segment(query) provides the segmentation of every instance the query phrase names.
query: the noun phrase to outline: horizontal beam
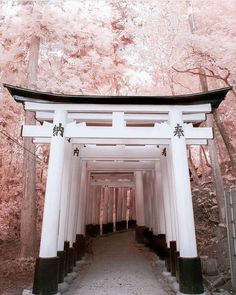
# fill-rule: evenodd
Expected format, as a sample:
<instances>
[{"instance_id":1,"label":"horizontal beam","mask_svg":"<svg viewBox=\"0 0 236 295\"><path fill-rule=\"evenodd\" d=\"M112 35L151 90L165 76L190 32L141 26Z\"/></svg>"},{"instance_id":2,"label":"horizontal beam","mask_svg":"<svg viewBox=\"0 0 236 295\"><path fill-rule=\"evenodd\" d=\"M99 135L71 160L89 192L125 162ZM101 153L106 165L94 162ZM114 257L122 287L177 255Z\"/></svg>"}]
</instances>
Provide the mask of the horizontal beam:
<instances>
[{"instance_id":1,"label":"horizontal beam","mask_svg":"<svg viewBox=\"0 0 236 295\"><path fill-rule=\"evenodd\" d=\"M132 146L141 145L155 145L153 146L162 145L169 145L171 140L167 139L111 139L91 138L73 138L75 139L71 139L71 143L77 145L75 144L86 145L94 145L98 144L107 145L134 145ZM189 145L205 145L207 144L207 140L203 139L186 139L186 144ZM38 138L38 137L33 140L35 144L50 144L50 138Z\"/></svg>"},{"instance_id":2,"label":"horizontal beam","mask_svg":"<svg viewBox=\"0 0 236 295\"><path fill-rule=\"evenodd\" d=\"M78 138L86 137L87 138L103 138L116 139L120 138L125 139L140 139L138 138L147 139L153 138L158 139L169 139L171 136L171 127L166 124L158 124L154 127L125 127L121 128L105 127L91 127L81 126L78 124L69 124L66 129L66 133L65 136L71 138L75 137Z\"/></svg>"},{"instance_id":3,"label":"horizontal beam","mask_svg":"<svg viewBox=\"0 0 236 295\"><path fill-rule=\"evenodd\" d=\"M81 150L80 157L88 159L95 158L110 158L112 159L117 158L115 159L122 158L122 159L129 158L127 159L136 158L155 158L160 157L162 151L161 148L157 148L156 146L139 146L134 147L128 146L116 146L112 147L108 146L89 146L82 149Z\"/></svg>"},{"instance_id":4,"label":"horizontal beam","mask_svg":"<svg viewBox=\"0 0 236 295\"><path fill-rule=\"evenodd\" d=\"M31 111L46 111L65 110L69 112L80 112L97 113L95 112L101 113L114 112L147 113L169 113L170 110L180 110L184 113L207 113L211 112L211 104L187 105L128 105L123 105L117 104L119 105L107 104L51 104L39 103L25 102L25 109Z\"/></svg>"},{"instance_id":5,"label":"horizontal beam","mask_svg":"<svg viewBox=\"0 0 236 295\"><path fill-rule=\"evenodd\" d=\"M105 161L98 161L94 162L88 161L87 164L87 169L90 170L97 170L101 171L112 170L117 170L128 171L126 170L132 171L136 169L142 170L149 169L154 169L154 162L150 161L142 162L130 162L132 161L126 162L119 162L109 161L111 162Z\"/></svg>"},{"instance_id":6,"label":"horizontal beam","mask_svg":"<svg viewBox=\"0 0 236 295\"><path fill-rule=\"evenodd\" d=\"M112 113L68 113L68 118L69 122L70 120L78 122L96 123L107 123L112 122ZM137 124L144 123L151 123L168 121L169 117L168 114L125 114L124 118L127 123ZM205 121L206 117L205 113L195 113L193 114L183 114L183 121L186 122ZM36 119L40 121L53 121L54 113L55 112L48 112L38 111L40 112L36 112Z\"/></svg>"},{"instance_id":7,"label":"horizontal beam","mask_svg":"<svg viewBox=\"0 0 236 295\"><path fill-rule=\"evenodd\" d=\"M125 187L129 188L134 187L134 183L133 182L127 183L129 182L120 182L122 183L116 182L110 182L106 183L98 181L99 182L90 182L90 185L93 186L99 186L114 187Z\"/></svg>"}]
</instances>

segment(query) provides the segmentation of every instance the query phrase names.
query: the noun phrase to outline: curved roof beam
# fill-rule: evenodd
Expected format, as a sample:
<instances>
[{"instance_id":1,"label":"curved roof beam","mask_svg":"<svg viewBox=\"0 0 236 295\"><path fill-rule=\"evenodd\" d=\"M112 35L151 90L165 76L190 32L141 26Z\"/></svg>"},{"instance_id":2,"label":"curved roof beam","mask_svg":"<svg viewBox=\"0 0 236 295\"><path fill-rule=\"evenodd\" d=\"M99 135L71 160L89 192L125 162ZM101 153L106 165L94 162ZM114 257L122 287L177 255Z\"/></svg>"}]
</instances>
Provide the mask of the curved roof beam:
<instances>
[{"instance_id":1,"label":"curved roof beam","mask_svg":"<svg viewBox=\"0 0 236 295\"><path fill-rule=\"evenodd\" d=\"M114 96L92 95L73 95L55 94L47 92L43 92L20 87L15 86L8 84L3 84L8 90L15 100L16 101L21 103L28 102L47 103L86 104L118 104L133 105L131 104L140 105L183 105L206 104L211 104L213 109L218 107L220 103L224 100L227 93L233 87L227 87L205 92L190 94L179 95L171 96Z\"/></svg>"}]
</instances>

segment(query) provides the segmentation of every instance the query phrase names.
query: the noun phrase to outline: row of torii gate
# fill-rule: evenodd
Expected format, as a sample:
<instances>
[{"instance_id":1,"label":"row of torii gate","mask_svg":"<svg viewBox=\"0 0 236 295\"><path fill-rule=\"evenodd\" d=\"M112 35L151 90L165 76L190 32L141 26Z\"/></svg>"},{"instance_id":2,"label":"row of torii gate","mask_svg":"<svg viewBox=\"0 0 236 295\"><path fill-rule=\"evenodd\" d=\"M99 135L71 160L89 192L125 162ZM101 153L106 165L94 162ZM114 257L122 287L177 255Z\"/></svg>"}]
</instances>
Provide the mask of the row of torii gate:
<instances>
[{"instance_id":1,"label":"row of torii gate","mask_svg":"<svg viewBox=\"0 0 236 295\"><path fill-rule=\"evenodd\" d=\"M180 294L200 294L204 292L202 281L201 264L197 251L188 161L187 145L207 144L207 139L213 138L212 128L193 127L206 119L206 114L217 108L231 88L224 88L207 92L188 95L164 97L156 96L84 96L60 95L35 91L4 84L16 101L24 104L25 110L35 112L36 118L41 124L32 126L24 125L22 129L22 137L32 137L37 144L50 144L50 151L39 256L36 261L33 294L58 294L58 288L64 281L64 277L72 272L74 264L84 255L86 228L109 231L105 224L111 224L110 230L123 225L127 228L127 221L136 222L136 240L143 243L145 236L159 255L168 259L167 268L172 274L178 276Z\"/></svg>"}]
</instances>

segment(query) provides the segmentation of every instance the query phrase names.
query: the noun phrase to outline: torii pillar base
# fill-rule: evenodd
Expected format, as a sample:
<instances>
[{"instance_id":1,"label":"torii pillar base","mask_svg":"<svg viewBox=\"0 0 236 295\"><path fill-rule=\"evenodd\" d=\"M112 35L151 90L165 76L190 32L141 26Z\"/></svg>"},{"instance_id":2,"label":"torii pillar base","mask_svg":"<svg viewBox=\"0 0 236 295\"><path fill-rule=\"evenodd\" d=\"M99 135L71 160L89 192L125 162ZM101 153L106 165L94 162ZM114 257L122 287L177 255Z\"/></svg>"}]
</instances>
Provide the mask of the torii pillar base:
<instances>
[{"instance_id":1,"label":"torii pillar base","mask_svg":"<svg viewBox=\"0 0 236 295\"><path fill-rule=\"evenodd\" d=\"M51 294L50 295L56 294L58 293L58 289L59 267L59 257L41 258L40 257L36 259L35 273L34 276L33 290L32 293L34 294L47 295Z\"/></svg>"},{"instance_id":2,"label":"torii pillar base","mask_svg":"<svg viewBox=\"0 0 236 295\"><path fill-rule=\"evenodd\" d=\"M144 232L146 227L144 226L136 226L135 233L136 242L139 243L144 243Z\"/></svg>"},{"instance_id":3,"label":"torii pillar base","mask_svg":"<svg viewBox=\"0 0 236 295\"><path fill-rule=\"evenodd\" d=\"M199 257L189 258L182 257L178 257L179 277L179 292L183 294L200 294L204 293L203 282L202 277L201 262Z\"/></svg>"},{"instance_id":4,"label":"torii pillar base","mask_svg":"<svg viewBox=\"0 0 236 295\"><path fill-rule=\"evenodd\" d=\"M86 249L84 248L86 248L85 243L85 236L82 234L77 234L76 237L76 244L78 245L77 247L78 251L76 257L77 255L77 260L81 260L85 254Z\"/></svg>"}]
</instances>

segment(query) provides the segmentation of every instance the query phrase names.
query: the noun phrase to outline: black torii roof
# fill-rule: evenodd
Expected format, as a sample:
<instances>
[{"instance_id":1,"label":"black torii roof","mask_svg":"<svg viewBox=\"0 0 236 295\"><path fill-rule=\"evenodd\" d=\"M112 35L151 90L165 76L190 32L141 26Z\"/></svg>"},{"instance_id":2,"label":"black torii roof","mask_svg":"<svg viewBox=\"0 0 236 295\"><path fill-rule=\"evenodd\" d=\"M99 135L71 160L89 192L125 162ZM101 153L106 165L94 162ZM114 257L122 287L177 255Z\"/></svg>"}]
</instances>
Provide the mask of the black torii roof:
<instances>
[{"instance_id":1,"label":"black torii roof","mask_svg":"<svg viewBox=\"0 0 236 295\"><path fill-rule=\"evenodd\" d=\"M115 96L93 95L72 95L56 94L47 92L43 92L20 87L15 86L8 84L3 84L8 90L15 100L16 101L21 103L28 102L46 103L85 104L122 104L133 105L131 104L140 105L183 105L206 104L211 104L212 108L217 108L221 102L225 99L227 92L233 88L231 87L227 87L209 91L199 93L179 95L169 96Z\"/></svg>"}]
</instances>

